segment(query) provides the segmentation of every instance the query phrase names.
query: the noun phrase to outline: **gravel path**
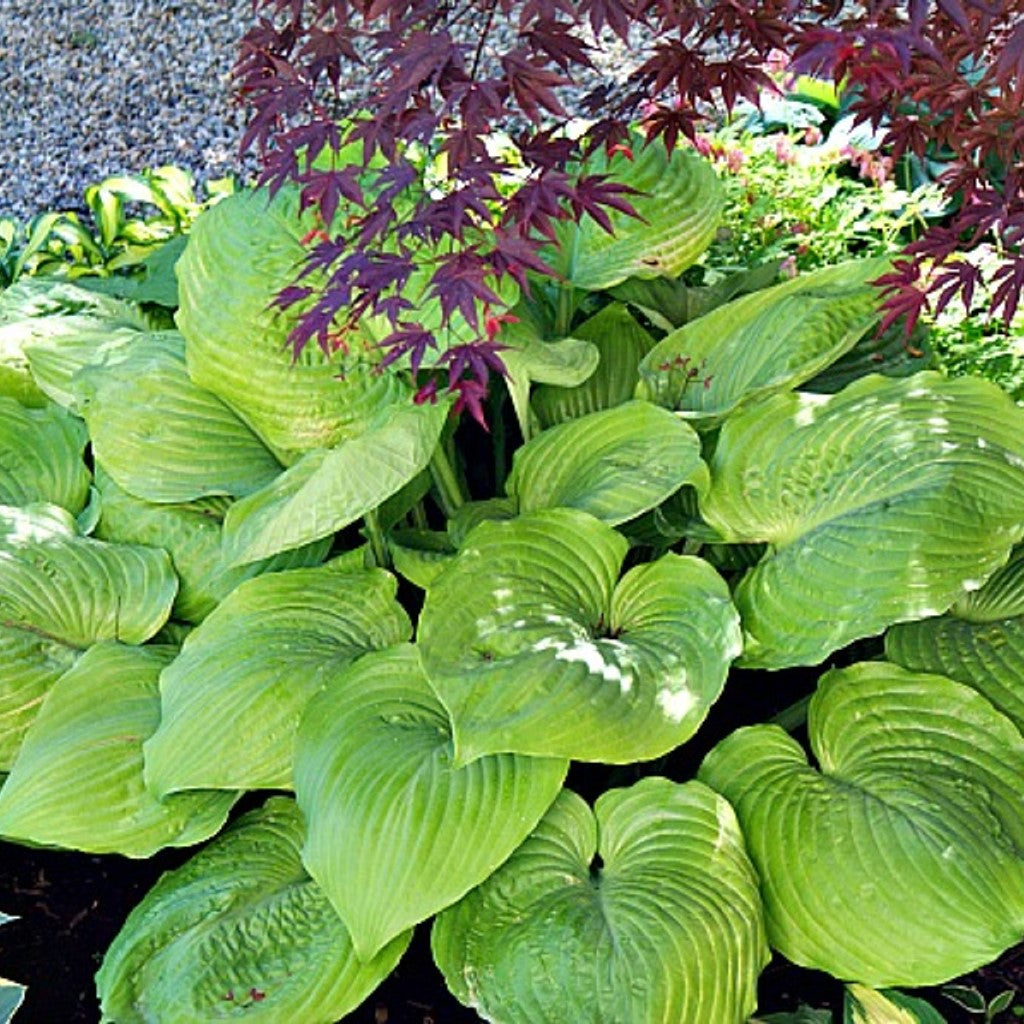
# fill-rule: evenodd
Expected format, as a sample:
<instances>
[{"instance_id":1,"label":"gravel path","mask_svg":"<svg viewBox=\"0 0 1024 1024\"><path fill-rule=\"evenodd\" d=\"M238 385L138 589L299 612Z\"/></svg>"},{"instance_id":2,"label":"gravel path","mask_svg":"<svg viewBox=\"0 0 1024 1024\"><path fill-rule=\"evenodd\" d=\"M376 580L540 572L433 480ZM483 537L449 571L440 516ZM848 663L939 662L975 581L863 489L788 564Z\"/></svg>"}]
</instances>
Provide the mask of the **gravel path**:
<instances>
[{"instance_id":1,"label":"gravel path","mask_svg":"<svg viewBox=\"0 0 1024 1024\"><path fill-rule=\"evenodd\" d=\"M169 163L190 169L200 181L234 172L249 176L257 166L251 156L241 165L236 148L244 127L244 111L232 102L230 74L240 37L252 22L250 0L0 0L0 215L25 219L45 209L81 210L84 186L115 174L135 172ZM594 57L599 74L622 75L639 56L615 40L606 40Z\"/></svg>"},{"instance_id":2,"label":"gravel path","mask_svg":"<svg viewBox=\"0 0 1024 1024\"><path fill-rule=\"evenodd\" d=\"M243 112L231 104L229 74L240 36L251 22L250 0L0 0L0 215L24 218L43 209L79 209L83 187L110 175L170 163L189 168L201 178L221 176L238 167L237 144L243 125Z\"/></svg>"}]
</instances>

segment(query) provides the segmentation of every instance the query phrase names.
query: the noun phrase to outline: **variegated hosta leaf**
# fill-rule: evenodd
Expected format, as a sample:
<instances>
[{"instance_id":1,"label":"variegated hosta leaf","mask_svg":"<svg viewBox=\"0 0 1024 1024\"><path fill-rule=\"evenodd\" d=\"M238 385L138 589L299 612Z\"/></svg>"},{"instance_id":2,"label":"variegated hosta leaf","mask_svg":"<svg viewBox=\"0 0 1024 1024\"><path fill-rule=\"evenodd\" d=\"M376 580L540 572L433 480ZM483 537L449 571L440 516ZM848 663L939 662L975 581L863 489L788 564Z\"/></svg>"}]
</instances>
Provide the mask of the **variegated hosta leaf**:
<instances>
[{"instance_id":1,"label":"variegated hosta leaf","mask_svg":"<svg viewBox=\"0 0 1024 1024\"><path fill-rule=\"evenodd\" d=\"M854 261L818 270L728 303L666 336L641 362L638 396L681 411L702 428L714 427L732 410L762 396L798 387L851 348L878 320L878 291L868 282L881 275L889 264L883 259Z\"/></svg>"},{"instance_id":2,"label":"variegated hosta leaf","mask_svg":"<svg viewBox=\"0 0 1024 1024\"><path fill-rule=\"evenodd\" d=\"M885 636L886 657L910 670L938 673L967 684L983 694L1024 732L1024 550L1021 550L982 587L958 601L947 615L893 626Z\"/></svg>"},{"instance_id":3,"label":"variegated hosta leaf","mask_svg":"<svg viewBox=\"0 0 1024 1024\"><path fill-rule=\"evenodd\" d=\"M151 320L138 306L97 292L73 283L64 278L24 276L0 293L0 325L50 318L54 319L81 316L115 327L125 326L140 330L150 329Z\"/></svg>"},{"instance_id":4,"label":"variegated hosta leaf","mask_svg":"<svg viewBox=\"0 0 1024 1024\"><path fill-rule=\"evenodd\" d=\"M249 813L182 867L164 875L131 914L106 954L96 980L104 1017L119 1024L198 1024L239 1017L255 1024L330 1024L359 1005L395 967L412 935L401 935L368 964L356 959L347 930L321 889L305 872L299 854L305 836L300 813L291 800L274 796L260 809Z\"/></svg>"},{"instance_id":5,"label":"variegated hosta leaf","mask_svg":"<svg viewBox=\"0 0 1024 1024\"><path fill-rule=\"evenodd\" d=\"M756 726L736 731L709 754L698 776L733 803L763 886L770 944L792 961L875 987L937 984L989 962L1020 939L1024 926L1024 808L1019 797L1024 783L1024 739L1013 724L972 689L941 676L910 673L887 663L865 663L825 674L809 709L810 745L822 771L811 768L801 747L777 726Z\"/></svg>"},{"instance_id":6,"label":"variegated hosta leaf","mask_svg":"<svg viewBox=\"0 0 1024 1024\"><path fill-rule=\"evenodd\" d=\"M407 616L395 600L396 580L382 569L346 574L326 566L316 569L299 569L260 576L241 584L189 635L178 658L161 675L162 715L160 727L145 745L146 781L160 795L187 789L246 789L291 787L294 735L306 703L324 685L324 676L366 653L407 640L412 630Z\"/></svg>"},{"instance_id":7,"label":"variegated hosta leaf","mask_svg":"<svg viewBox=\"0 0 1024 1024\"><path fill-rule=\"evenodd\" d=\"M708 470L701 458L701 444L698 435L677 416L646 402L632 401L615 408L597 412L547 430L517 451L507 486L509 495L517 498L521 512L563 507L577 508L611 525L617 525L653 508L686 483L704 492L708 484Z\"/></svg>"},{"instance_id":8,"label":"variegated hosta leaf","mask_svg":"<svg viewBox=\"0 0 1024 1024\"><path fill-rule=\"evenodd\" d=\"M429 587L417 634L428 678L451 715L457 761L464 764L484 754L507 752L616 763L650 759L673 749L692 735L723 688L729 664L741 648L738 619L724 582L704 561L669 554L656 562L635 567L616 583L628 545L621 535L589 515L568 508L525 514L512 521L483 523L469 535L452 565Z\"/></svg>"},{"instance_id":9,"label":"variegated hosta leaf","mask_svg":"<svg viewBox=\"0 0 1024 1024\"><path fill-rule=\"evenodd\" d=\"M188 793L158 801L144 787L142 743L156 728L160 718L159 673L175 654L174 648L125 646L109 641L94 645L52 686L31 726L0 794L0 834L18 841L98 853L118 853L132 857L149 857L162 847L191 845L212 836L222 826L237 795L225 793Z\"/></svg>"},{"instance_id":10,"label":"variegated hosta leaf","mask_svg":"<svg viewBox=\"0 0 1024 1024\"><path fill-rule=\"evenodd\" d=\"M0 506L0 770L8 770L24 734L47 691L89 645L101 640L116 639L135 645L155 634L167 619L178 587L168 555L154 548L108 544L79 536L72 515L58 506L40 505L22 509Z\"/></svg>"},{"instance_id":11,"label":"variegated hosta leaf","mask_svg":"<svg viewBox=\"0 0 1024 1024\"><path fill-rule=\"evenodd\" d=\"M225 562L237 566L325 538L378 507L426 468L437 445L451 402L417 405L410 402L387 406L362 435L340 442L334 449L309 451L297 463L263 489L233 504L225 520Z\"/></svg>"},{"instance_id":12,"label":"variegated hosta leaf","mask_svg":"<svg viewBox=\"0 0 1024 1024\"><path fill-rule=\"evenodd\" d=\"M300 239L317 226L311 214L298 215L298 189L284 187L272 201L265 190L239 192L204 212L193 225L189 242L177 265L181 303L176 322L186 340L188 371L195 383L217 395L240 415L284 464L294 463L303 452L330 447L361 434L384 405L404 398L403 386L393 374L375 374L369 355L364 362L343 366L341 351L329 358L314 341L306 346L295 360L287 336L296 323L296 311L282 312L273 302L279 292L293 282L308 253ZM316 277L305 280L315 287Z\"/></svg>"},{"instance_id":13,"label":"variegated hosta leaf","mask_svg":"<svg viewBox=\"0 0 1024 1024\"><path fill-rule=\"evenodd\" d=\"M661 778L647 778L630 788L610 791L598 799L593 813L576 794L564 790L532 835L490 879L436 919L432 936L433 955L454 995L488 1019L511 1024L634 1024L741 1024L755 1008L757 977L769 959L757 881L732 809L722 798L698 782L677 785ZM604 865L593 865L596 853Z\"/></svg>"},{"instance_id":14,"label":"variegated hosta leaf","mask_svg":"<svg viewBox=\"0 0 1024 1024\"><path fill-rule=\"evenodd\" d=\"M222 561L222 518L231 502L226 498L208 498L185 504L153 504L135 498L123 490L97 464L96 479L102 496L100 517L96 530L97 538L123 543L143 544L163 548L170 556L181 584L171 613L174 618L194 623L200 623L222 599L244 580L264 573L316 565L324 561L331 544L330 538L235 568L226 567Z\"/></svg>"},{"instance_id":15,"label":"variegated hosta leaf","mask_svg":"<svg viewBox=\"0 0 1024 1024\"><path fill-rule=\"evenodd\" d=\"M940 614L999 567L1024 532L1024 414L1000 390L982 379L949 380L928 372L903 380L867 377L834 396L779 395L731 417L722 429L711 464L712 487L700 510L728 543L768 542L770 554L735 588L746 635L743 664L771 668L819 662L832 651L860 637L875 635L891 624Z\"/></svg>"},{"instance_id":16,"label":"variegated hosta leaf","mask_svg":"<svg viewBox=\"0 0 1024 1024\"><path fill-rule=\"evenodd\" d=\"M563 760L502 754L484 757L462 767L454 766L449 718L426 680L415 647L405 645L370 654L330 677L326 689L308 704L296 738L295 787L309 829L302 857L309 872L325 890L350 931L357 955L366 961L396 936L456 901L491 874L519 846L557 796L569 765Z\"/></svg>"},{"instance_id":17,"label":"variegated hosta leaf","mask_svg":"<svg viewBox=\"0 0 1024 1024\"><path fill-rule=\"evenodd\" d=\"M654 338L640 326L623 305L615 302L605 307L574 330L576 337L591 344L600 360L595 370L581 383L572 386L556 381L543 384L534 390L532 406L541 424L545 428L601 410L614 408L632 398L638 379L638 367L643 357L654 345Z\"/></svg>"},{"instance_id":18,"label":"variegated hosta leaf","mask_svg":"<svg viewBox=\"0 0 1024 1024\"><path fill-rule=\"evenodd\" d=\"M558 226L559 249L550 259L562 277L576 288L592 291L609 288L629 278L677 277L705 251L717 229L723 204L722 189L712 166L687 147L676 147L670 157L661 141L642 144L638 138L635 158L598 152L585 163L584 174L606 175L639 191L627 198L641 219L610 211L614 233L608 233L592 217L561 221Z\"/></svg>"},{"instance_id":19,"label":"variegated hosta leaf","mask_svg":"<svg viewBox=\"0 0 1024 1024\"><path fill-rule=\"evenodd\" d=\"M844 1005L843 1024L947 1024L946 1019L928 1003L895 990L878 991L859 984L847 985L844 994Z\"/></svg>"},{"instance_id":20,"label":"variegated hosta leaf","mask_svg":"<svg viewBox=\"0 0 1024 1024\"><path fill-rule=\"evenodd\" d=\"M86 505L91 478L83 459L83 453L88 437L83 424L55 405L34 409L26 408L13 398L0 397L0 504L18 506L41 502L62 506L73 514L79 513Z\"/></svg>"},{"instance_id":21,"label":"variegated hosta leaf","mask_svg":"<svg viewBox=\"0 0 1024 1024\"><path fill-rule=\"evenodd\" d=\"M124 490L147 501L177 503L212 495L239 495L252 493L275 479L281 466L248 427L215 395L192 384L185 367L183 339L176 331L142 335L124 358L109 366L87 366L75 376L71 386L79 396L79 407L88 424L94 451L107 471Z\"/></svg>"}]
</instances>

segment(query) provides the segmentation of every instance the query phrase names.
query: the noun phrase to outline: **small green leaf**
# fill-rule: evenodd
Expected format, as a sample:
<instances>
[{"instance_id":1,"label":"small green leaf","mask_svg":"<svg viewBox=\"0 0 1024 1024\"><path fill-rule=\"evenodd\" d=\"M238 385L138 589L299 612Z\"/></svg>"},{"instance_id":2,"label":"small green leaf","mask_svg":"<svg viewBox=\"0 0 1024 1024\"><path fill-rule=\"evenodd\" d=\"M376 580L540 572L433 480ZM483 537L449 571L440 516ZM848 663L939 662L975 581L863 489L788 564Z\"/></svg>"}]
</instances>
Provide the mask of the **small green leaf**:
<instances>
[{"instance_id":1,"label":"small green leaf","mask_svg":"<svg viewBox=\"0 0 1024 1024\"><path fill-rule=\"evenodd\" d=\"M660 778L647 778L630 788L610 791L599 798L593 812L572 792L564 790L532 834L494 875L435 920L432 936L433 955L455 997L488 1019L513 1024L606 1024L610 1022L692 1021L741 1024L755 1008L757 976L768 961L757 882L732 810L724 800L697 782L680 786ZM596 853L604 865L593 864Z\"/></svg>"},{"instance_id":2,"label":"small green leaf","mask_svg":"<svg viewBox=\"0 0 1024 1024\"><path fill-rule=\"evenodd\" d=\"M96 979L103 1014L118 1024L184 1024L240 1017L254 1024L329 1024L357 1007L394 968L411 939L411 932L397 938L373 960L363 964L355 955L346 929L325 895L302 867L299 853L305 837L301 816L292 800L274 796L260 809L249 813L182 867L164 875L131 914L107 952Z\"/></svg>"},{"instance_id":3,"label":"small green leaf","mask_svg":"<svg viewBox=\"0 0 1024 1024\"><path fill-rule=\"evenodd\" d=\"M658 505L686 483L705 492L710 475L701 457L700 437L675 415L646 402L631 401L615 408L591 414L547 430L516 452L507 487L509 495L517 498L521 513L559 507L580 509L613 526L633 518Z\"/></svg>"},{"instance_id":4,"label":"small green leaf","mask_svg":"<svg viewBox=\"0 0 1024 1024\"><path fill-rule=\"evenodd\" d=\"M295 790L309 830L302 858L311 875L321 884L349 929L357 955L367 961L397 935L449 905L487 878L525 839L558 794L568 767L567 761L496 754L463 767L453 765L450 727L447 715L425 679L416 649L408 645L370 654L331 676L326 689L307 706L296 739Z\"/></svg>"}]
</instances>

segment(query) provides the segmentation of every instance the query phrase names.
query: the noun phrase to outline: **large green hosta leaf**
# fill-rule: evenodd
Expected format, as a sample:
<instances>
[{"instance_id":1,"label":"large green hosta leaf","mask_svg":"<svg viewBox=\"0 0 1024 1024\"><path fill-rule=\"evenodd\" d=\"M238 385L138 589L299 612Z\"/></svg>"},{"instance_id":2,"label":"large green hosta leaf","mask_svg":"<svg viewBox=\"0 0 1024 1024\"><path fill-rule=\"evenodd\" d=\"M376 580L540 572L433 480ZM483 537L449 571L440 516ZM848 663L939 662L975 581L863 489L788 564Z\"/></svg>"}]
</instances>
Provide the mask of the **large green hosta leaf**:
<instances>
[{"instance_id":1,"label":"large green hosta leaf","mask_svg":"<svg viewBox=\"0 0 1024 1024\"><path fill-rule=\"evenodd\" d=\"M171 615L176 619L196 623L201 622L226 595L246 579L265 573L320 564L329 552L331 538L235 568L226 567L222 560L222 518L231 504L228 498L208 498L185 504L155 504L142 501L121 490L97 464L96 478L101 496L101 509L95 535L100 539L163 548L170 556L180 584Z\"/></svg>"},{"instance_id":2,"label":"large green hosta leaf","mask_svg":"<svg viewBox=\"0 0 1024 1024\"><path fill-rule=\"evenodd\" d=\"M777 396L733 416L724 425L711 463L712 487L700 510L727 542L769 542L767 558L743 578L734 593L747 636L742 663L763 668L815 663L856 638L877 634L892 623L938 615L1002 564L1024 530L1024 414L999 389L980 379L948 380L928 372L901 381L869 376L831 397L795 393Z\"/></svg>"},{"instance_id":3,"label":"large green hosta leaf","mask_svg":"<svg viewBox=\"0 0 1024 1024\"><path fill-rule=\"evenodd\" d=\"M138 497L155 502L185 502L205 496L250 494L272 481L280 471L280 464L237 416L214 395L192 384L185 367L183 341L177 331L141 335L125 356L111 365L88 365L72 380L72 389L78 394L80 410L87 422L95 454L119 486Z\"/></svg>"},{"instance_id":4,"label":"large green hosta leaf","mask_svg":"<svg viewBox=\"0 0 1024 1024\"><path fill-rule=\"evenodd\" d=\"M955 605L947 615L894 626L886 633L885 648L887 658L911 670L939 673L969 685L983 694L1024 732L1024 552L1018 552L1006 566L996 572L982 588L969 594Z\"/></svg>"},{"instance_id":5,"label":"large green hosta leaf","mask_svg":"<svg viewBox=\"0 0 1024 1024\"><path fill-rule=\"evenodd\" d=\"M451 715L457 759L464 764L483 754L510 752L616 763L653 759L690 738L722 690L730 661L740 652L738 619L724 582L705 562L675 554L632 569L616 583L628 545L621 535L587 514L567 509L525 514L512 521L483 523L470 533L453 564L429 587L419 626L419 642L428 678Z\"/></svg>"},{"instance_id":6,"label":"large green hosta leaf","mask_svg":"<svg viewBox=\"0 0 1024 1024\"><path fill-rule=\"evenodd\" d=\"M609 211L614 233L608 233L591 217L558 222L559 249L550 257L553 266L566 281L580 289L592 291L609 288L631 278L676 277L697 260L710 243L717 228L723 204L722 190L712 166L687 147L676 147L670 157L661 141L644 144L638 143L635 159L598 152L587 161L583 171L588 175L606 175L643 193L626 197L641 219Z\"/></svg>"},{"instance_id":7,"label":"large green hosta leaf","mask_svg":"<svg viewBox=\"0 0 1024 1024\"><path fill-rule=\"evenodd\" d=\"M13 398L0 397L0 504L18 506L41 502L59 505L76 515L85 506L90 486L90 475L82 457L88 437L82 423L56 406L34 409L26 408Z\"/></svg>"},{"instance_id":8,"label":"large green hosta leaf","mask_svg":"<svg viewBox=\"0 0 1024 1024\"><path fill-rule=\"evenodd\" d=\"M546 427L584 416L590 413L620 405L632 398L638 379L638 367L641 360L654 344L654 339L634 319L623 305L615 302L605 307L574 330L575 337L593 346L599 359L598 367L583 382L572 386L563 386L568 382L550 381L535 389L531 405L542 426Z\"/></svg>"},{"instance_id":9,"label":"large green hosta leaf","mask_svg":"<svg viewBox=\"0 0 1024 1024\"><path fill-rule=\"evenodd\" d=\"M188 371L197 385L216 394L239 414L282 461L290 465L305 451L330 448L342 440L360 435L383 405L402 397L402 386L393 374L375 374L371 362L343 366L341 353L327 358L316 343L307 344L296 360L286 339L297 318L295 312L283 313L272 303L278 293L294 281L309 252L300 239L317 226L312 214L298 215L298 190L285 186L272 201L265 190L241 192L222 201L199 217L193 226L188 245L177 265L181 303L176 322L186 340ZM315 288L317 276L305 280Z\"/></svg>"},{"instance_id":10,"label":"large green hosta leaf","mask_svg":"<svg viewBox=\"0 0 1024 1024\"><path fill-rule=\"evenodd\" d=\"M667 335L640 364L639 396L680 411L704 427L712 427L737 406L768 394L797 387L849 350L878 320L878 292L869 282L885 271L886 260L863 260L820 269L729 303Z\"/></svg>"},{"instance_id":11,"label":"large green hosta leaf","mask_svg":"<svg viewBox=\"0 0 1024 1024\"><path fill-rule=\"evenodd\" d=\"M940 676L911 673L887 663L866 663L825 674L810 707L809 741L822 771L811 768L801 747L777 726L756 726L736 731L709 754L698 776L732 802L762 882L770 944L791 960L876 987L936 984L993 960L1024 933L1024 741L1015 726L972 689Z\"/></svg>"},{"instance_id":12,"label":"large green hosta leaf","mask_svg":"<svg viewBox=\"0 0 1024 1024\"><path fill-rule=\"evenodd\" d=\"M276 797L249 814L182 867L163 876L131 914L106 954L96 982L105 1019L123 1024L206 1024L239 1017L256 1024L330 1024L359 1005L395 967L412 934L399 937L368 964L356 959L346 928L321 889L306 873L299 858L304 832L300 813L291 800Z\"/></svg>"},{"instance_id":13,"label":"large green hosta leaf","mask_svg":"<svg viewBox=\"0 0 1024 1024\"><path fill-rule=\"evenodd\" d=\"M362 435L339 443L336 448L308 452L297 463L263 489L235 503L225 519L225 560L230 564L239 565L295 548L331 535L372 510L412 480L430 463L451 404L446 401L435 404L415 405L411 402L386 407Z\"/></svg>"},{"instance_id":14,"label":"large green hosta leaf","mask_svg":"<svg viewBox=\"0 0 1024 1024\"><path fill-rule=\"evenodd\" d=\"M313 877L322 885L349 929L357 955L367 960L397 935L456 901L487 877L522 843L558 794L568 767L567 761L504 754L481 758L464 767L453 766L449 718L428 684L414 646L407 645L368 655L334 675L307 707L296 740L295 791L309 827L302 859Z\"/></svg>"},{"instance_id":15,"label":"large green hosta leaf","mask_svg":"<svg viewBox=\"0 0 1024 1024\"><path fill-rule=\"evenodd\" d=\"M260 576L239 585L186 639L180 655L161 676L162 717L159 729L145 745L146 780L159 795L186 789L286 788L291 785L294 736L302 712L311 697L323 687L326 675L365 653L409 639L410 621L395 600L396 579L381 569L345 574L327 567L300 569Z\"/></svg>"},{"instance_id":16,"label":"large green hosta leaf","mask_svg":"<svg viewBox=\"0 0 1024 1024\"><path fill-rule=\"evenodd\" d=\"M660 504L685 483L704 491L708 485L708 470L701 458L700 437L676 415L646 402L633 401L610 410L596 412L548 430L517 451L507 486L508 494L517 498L521 512L561 507L577 508L613 526L633 518Z\"/></svg>"},{"instance_id":17,"label":"large green hosta leaf","mask_svg":"<svg viewBox=\"0 0 1024 1024\"><path fill-rule=\"evenodd\" d=\"M627 789L614 790L599 797L593 813L576 794L565 790L531 836L491 878L436 920L431 938L435 958L455 996L488 1019L513 1024L738 1024L754 1010L757 979L768 958L758 885L733 811L723 799L696 781L681 786L660 778L648 778ZM604 862L600 868L593 864L596 853Z\"/></svg>"},{"instance_id":18,"label":"large green hosta leaf","mask_svg":"<svg viewBox=\"0 0 1024 1024\"><path fill-rule=\"evenodd\" d=\"M0 506L0 770L7 770L46 692L88 646L100 640L117 639L130 644L142 643L157 632L168 617L178 585L166 553L152 548L108 544L79 536L72 516L57 506L42 505L21 509Z\"/></svg>"},{"instance_id":19,"label":"large green hosta leaf","mask_svg":"<svg viewBox=\"0 0 1024 1024\"><path fill-rule=\"evenodd\" d=\"M209 837L222 826L236 795L223 793L187 793L158 802L143 785L142 743L156 728L160 718L159 673L175 654L174 648L125 646L109 641L94 645L52 686L31 726L0 794L0 834L22 842L63 847L96 853L119 853L133 857L149 857L162 847L191 845Z\"/></svg>"}]
</instances>

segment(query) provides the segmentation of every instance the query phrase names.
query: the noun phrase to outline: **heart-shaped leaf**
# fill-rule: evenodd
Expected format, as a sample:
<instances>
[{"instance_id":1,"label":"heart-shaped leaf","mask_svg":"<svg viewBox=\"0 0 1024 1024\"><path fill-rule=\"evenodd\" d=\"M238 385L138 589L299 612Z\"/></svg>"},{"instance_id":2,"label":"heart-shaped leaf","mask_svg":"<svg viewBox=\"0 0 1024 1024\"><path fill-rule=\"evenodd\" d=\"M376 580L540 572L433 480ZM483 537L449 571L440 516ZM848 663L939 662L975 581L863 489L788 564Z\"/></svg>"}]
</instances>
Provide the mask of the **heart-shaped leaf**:
<instances>
[{"instance_id":1,"label":"heart-shaped leaf","mask_svg":"<svg viewBox=\"0 0 1024 1024\"><path fill-rule=\"evenodd\" d=\"M295 786L298 802L309 825L303 856L306 867L324 889L348 927L358 957L368 960L398 934L455 902L492 873L519 846L557 796L568 768L567 761L502 754L481 758L466 766L454 767L449 719L427 682L414 647L407 645L368 655L331 677L326 689L308 704L296 739Z\"/></svg>"},{"instance_id":2,"label":"heart-shaped leaf","mask_svg":"<svg viewBox=\"0 0 1024 1024\"><path fill-rule=\"evenodd\" d=\"M646 402L633 401L609 410L596 412L545 431L516 452L507 487L509 495L517 498L521 512L563 507L577 508L613 526L633 518L659 504L686 483L704 492L708 484L708 470L702 459L699 436L675 415Z\"/></svg>"},{"instance_id":3,"label":"heart-shaped leaf","mask_svg":"<svg viewBox=\"0 0 1024 1024\"><path fill-rule=\"evenodd\" d=\"M222 826L237 795L224 793L189 793L158 801L144 788L142 743L158 726L160 714L159 673L177 652L165 647L130 647L107 641L91 647L51 688L27 733L10 773L0 792L0 834L21 842L62 847L96 853L118 853L132 857L149 857L162 847L191 845L210 837Z\"/></svg>"},{"instance_id":4,"label":"heart-shaped leaf","mask_svg":"<svg viewBox=\"0 0 1024 1024\"><path fill-rule=\"evenodd\" d=\"M433 955L455 997L487 1018L513 1024L606 1024L610 1022L707 1022L741 1024L755 1008L757 978L768 959L758 886L733 811L723 799L698 782L678 785L661 778L647 778L628 789L611 791L598 799L593 813L576 794L564 790L532 835L490 879L436 919L432 936ZM604 866L593 865L596 852Z\"/></svg>"},{"instance_id":5,"label":"heart-shaped leaf","mask_svg":"<svg viewBox=\"0 0 1024 1024\"><path fill-rule=\"evenodd\" d=\"M110 638L133 644L142 643L158 631L168 617L178 585L167 554L154 548L108 544L79 536L72 515L58 506L40 505L22 509L0 506L0 770L9 768L23 736L47 691L90 644Z\"/></svg>"},{"instance_id":6,"label":"heart-shaped leaf","mask_svg":"<svg viewBox=\"0 0 1024 1024\"><path fill-rule=\"evenodd\" d=\"M326 566L315 569L298 569L254 578L238 586L188 637L178 658L163 672L160 683L163 716L158 730L145 745L146 781L160 795L187 789L287 788L291 785L294 736L302 713L310 698L323 687L325 672L334 671L363 654L409 639L410 621L394 599L396 580L383 570L343 573Z\"/></svg>"},{"instance_id":7,"label":"heart-shaped leaf","mask_svg":"<svg viewBox=\"0 0 1024 1024\"><path fill-rule=\"evenodd\" d=\"M1005 562L1012 545L1024 535L1024 413L994 386L980 379L948 379L926 372L902 381L868 376L834 396L778 395L731 417L723 426L711 464L712 487L700 510L727 542L768 542L769 555L741 581L733 593L747 632L742 664L769 668L816 663L854 639L879 633L892 623L938 615Z\"/></svg>"},{"instance_id":8,"label":"heart-shaped leaf","mask_svg":"<svg viewBox=\"0 0 1024 1024\"><path fill-rule=\"evenodd\" d=\"M83 452L88 439L83 423L54 405L34 409L26 408L13 398L0 397L0 504L18 506L41 502L62 506L74 515L85 507L89 491L90 474L83 460Z\"/></svg>"},{"instance_id":9,"label":"heart-shaped leaf","mask_svg":"<svg viewBox=\"0 0 1024 1024\"><path fill-rule=\"evenodd\" d=\"M171 1024L189 1024L237 1016L256 1024L330 1024L359 1005L397 964L412 935L400 936L370 962L362 963L354 954L347 930L321 889L306 873L299 858L304 835L301 816L293 801L277 796L246 816L178 870L165 874L134 910L107 952L96 980L104 1018L122 1024L144 1024L157 1020Z\"/></svg>"},{"instance_id":10,"label":"heart-shaped leaf","mask_svg":"<svg viewBox=\"0 0 1024 1024\"><path fill-rule=\"evenodd\" d=\"M800 746L777 726L754 726L734 732L708 755L698 776L733 803L762 883L770 944L792 961L875 987L937 984L989 962L1020 939L1024 923L1024 813L1019 796L1024 785L1024 739L1013 724L971 688L940 676L911 673L887 663L865 663L825 674L809 709L810 742L822 771L811 769Z\"/></svg>"},{"instance_id":11,"label":"heart-shaped leaf","mask_svg":"<svg viewBox=\"0 0 1024 1024\"><path fill-rule=\"evenodd\" d=\"M404 403L387 406L363 435L341 442L334 449L309 451L298 462L263 489L235 503L225 519L225 559L229 564L240 565L328 537L372 510L416 477L429 463L438 442L451 402L445 401L435 405Z\"/></svg>"},{"instance_id":12,"label":"heart-shaped leaf","mask_svg":"<svg viewBox=\"0 0 1024 1024\"><path fill-rule=\"evenodd\" d=\"M886 260L860 260L818 270L735 300L691 322L665 337L641 362L639 396L683 412L702 428L714 427L736 407L772 393L798 387L851 348L878 320L878 291L869 282L883 273L888 265Z\"/></svg>"},{"instance_id":13,"label":"heart-shaped leaf","mask_svg":"<svg viewBox=\"0 0 1024 1024\"><path fill-rule=\"evenodd\" d=\"M91 365L78 372L70 385L79 397L78 405L88 424L95 454L118 484L129 493L149 501L179 503L210 495L240 495L252 493L274 480L281 466L254 434L217 396L194 385L185 368L183 339L176 331L141 335L127 355L110 365Z\"/></svg>"},{"instance_id":14,"label":"heart-shaped leaf","mask_svg":"<svg viewBox=\"0 0 1024 1024\"><path fill-rule=\"evenodd\" d=\"M451 566L429 587L419 626L419 643L429 680L451 715L458 763L466 763L483 754L507 752L618 763L654 758L689 739L721 692L730 662L740 651L738 619L724 581L700 559L673 555L633 568L616 584L628 544L620 534L583 512L559 509L523 515L508 522L485 522L472 531Z\"/></svg>"}]
</instances>

